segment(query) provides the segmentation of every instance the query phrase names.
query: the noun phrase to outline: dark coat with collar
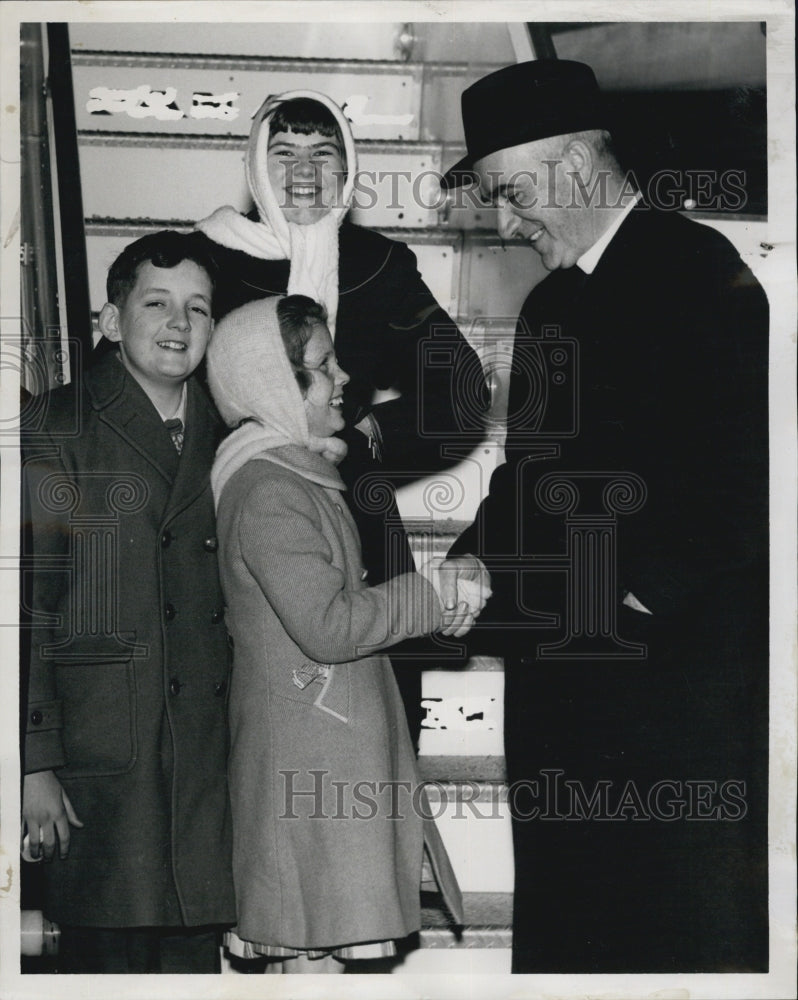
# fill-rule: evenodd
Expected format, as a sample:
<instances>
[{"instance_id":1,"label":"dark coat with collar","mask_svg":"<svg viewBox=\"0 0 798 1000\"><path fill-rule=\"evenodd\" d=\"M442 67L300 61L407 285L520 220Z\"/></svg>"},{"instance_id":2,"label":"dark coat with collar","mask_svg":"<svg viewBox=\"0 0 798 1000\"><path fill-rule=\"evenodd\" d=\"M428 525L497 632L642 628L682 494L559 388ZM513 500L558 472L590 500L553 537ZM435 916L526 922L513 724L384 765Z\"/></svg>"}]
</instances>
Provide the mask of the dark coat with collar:
<instances>
[{"instance_id":1,"label":"dark coat with collar","mask_svg":"<svg viewBox=\"0 0 798 1000\"><path fill-rule=\"evenodd\" d=\"M415 254L403 243L345 221L339 231L339 300L334 344L340 365L351 376L343 397L349 428L341 435L349 445L349 455L339 468L349 492L348 500L359 528L370 582L375 584L413 567L392 490L454 464L459 459L451 455L452 447L465 439L464 452L478 443L487 401L479 358L445 311L441 308L419 274ZM213 251L221 271L213 303L219 315L254 299L286 293L290 264L288 260L263 260L213 244ZM352 426L370 412L378 422L381 434L378 459L370 453L366 436ZM376 391L397 389L396 397L373 405ZM378 487L375 476L388 485L388 492Z\"/></svg>"},{"instance_id":2,"label":"dark coat with collar","mask_svg":"<svg viewBox=\"0 0 798 1000\"><path fill-rule=\"evenodd\" d=\"M515 354L517 368L511 388L507 463L496 471L474 526L457 543L457 551L479 551L492 569L494 596L475 631L482 650L506 656L506 748L509 779L538 782L516 802L514 968L517 972L763 971L767 964L768 472L768 305L762 289L725 238L676 214L638 208L623 223L590 276L556 270L531 292L522 310ZM599 581L585 577L568 604L566 583L608 543L607 572ZM643 487L612 499L601 492L617 473L633 473ZM569 623L583 635L582 647L550 648L566 636ZM572 503L549 474L570 481L579 499ZM644 646L639 658L626 658L617 640ZM629 592L653 613L649 615L621 604ZM578 532L589 527L596 547L579 549ZM607 526L615 521L617 539L608 542ZM595 794L594 812L584 805Z\"/></svg>"},{"instance_id":3,"label":"dark coat with collar","mask_svg":"<svg viewBox=\"0 0 798 1000\"><path fill-rule=\"evenodd\" d=\"M185 442L179 457L155 407L113 354L108 354L78 382L48 395L43 429L25 440L24 474L33 546L23 562L32 570L33 625L26 746L26 771L54 769L84 826L73 829L69 857L46 866L46 915L57 922L83 926L202 925L234 921L230 860L230 821L226 780L228 651L217 565L214 519L209 474L221 426L216 413L194 378L188 381Z\"/></svg>"},{"instance_id":4,"label":"dark coat with collar","mask_svg":"<svg viewBox=\"0 0 798 1000\"><path fill-rule=\"evenodd\" d=\"M335 340L338 361L351 378L343 395L347 426L341 435L350 450L338 469L347 487L347 501L357 524L369 581L373 586L415 567L394 490L455 464L479 443L487 399L481 361L421 278L414 253L403 243L344 220L339 231L339 295ZM250 300L286 293L290 264L287 260L265 260L212 244L220 271L213 303L219 317ZM422 717L420 675L412 666L419 664L427 646L412 641L391 652L413 739L417 739ZM375 448L354 425L371 413L379 426L380 439ZM375 392L396 389L395 397L373 405Z\"/></svg>"}]
</instances>

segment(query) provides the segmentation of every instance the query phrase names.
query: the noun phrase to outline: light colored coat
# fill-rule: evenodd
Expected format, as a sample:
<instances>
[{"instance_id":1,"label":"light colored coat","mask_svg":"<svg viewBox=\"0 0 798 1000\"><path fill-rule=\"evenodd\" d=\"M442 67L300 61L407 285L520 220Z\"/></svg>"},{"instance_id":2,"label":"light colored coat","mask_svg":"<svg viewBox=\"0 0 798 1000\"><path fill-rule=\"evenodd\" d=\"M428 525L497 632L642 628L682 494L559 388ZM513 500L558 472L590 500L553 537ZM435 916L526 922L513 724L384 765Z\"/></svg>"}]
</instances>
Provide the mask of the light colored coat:
<instances>
[{"instance_id":1,"label":"light colored coat","mask_svg":"<svg viewBox=\"0 0 798 1000\"><path fill-rule=\"evenodd\" d=\"M221 493L217 518L228 627L235 644L230 706L232 743L229 772L234 826L234 864L239 936L249 941L300 948L322 948L405 936L419 929L421 864L425 840L446 899L456 918L462 919L459 891L432 819L422 819L426 804L408 734L404 711L389 662L379 651L406 637L428 634L441 624L440 604L429 582L412 572L373 589L365 584L357 531L343 497L337 471L320 456L293 444L264 453L235 472Z\"/></svg>"}]
</instances>

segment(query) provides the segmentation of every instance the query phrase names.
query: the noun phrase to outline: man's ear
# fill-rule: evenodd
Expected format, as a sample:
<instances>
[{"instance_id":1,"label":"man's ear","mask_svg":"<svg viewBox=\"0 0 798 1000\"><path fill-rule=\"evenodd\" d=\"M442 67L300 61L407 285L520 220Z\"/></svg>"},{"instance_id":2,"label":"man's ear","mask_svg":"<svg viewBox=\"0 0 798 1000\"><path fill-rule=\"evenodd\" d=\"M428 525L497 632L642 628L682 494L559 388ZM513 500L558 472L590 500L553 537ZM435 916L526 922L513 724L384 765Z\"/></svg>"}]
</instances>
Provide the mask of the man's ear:
<instances>
[{"instance_id":1,"label":"man's ear","mask_svg":"<svg viewBox=\"0 0 798 1000\"><path fill-rule=\"evenodd\" d=\"M110 341L117 343L121 341L121 337L119 309L111 303L106 302L100 312L98 322L99 328L104 337Z\"/></svg>"},{"instance_id":2,"label":"man's ear","mask_svg":"<svg viewBox=\"0 0 798 1000\"><path fill-rule=\"evenodd\" d=\"M594 166L594 158L593 151L589 145L580 139L570 139L563 153L563 158L566 162L570 172L578 174L586 185L592 177Z\"/></svg>"}]
</instances>

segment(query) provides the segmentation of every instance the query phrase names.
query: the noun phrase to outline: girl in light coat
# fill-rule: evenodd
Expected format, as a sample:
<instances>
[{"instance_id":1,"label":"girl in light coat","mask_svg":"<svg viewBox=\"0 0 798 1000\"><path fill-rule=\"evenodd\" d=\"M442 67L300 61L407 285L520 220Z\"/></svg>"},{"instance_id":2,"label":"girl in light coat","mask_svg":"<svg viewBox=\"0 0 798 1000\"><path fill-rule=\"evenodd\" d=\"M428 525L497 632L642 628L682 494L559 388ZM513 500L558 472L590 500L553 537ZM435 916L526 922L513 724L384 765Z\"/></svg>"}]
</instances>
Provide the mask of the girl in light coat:
<instances>
[{"instance_id":1,"label":"girl in light coat","mask_svg":"<svg viewBox=\"0 0 798 1000\"><path fill-rule=\"evenodd\" d=\"M394 954L394 941L419 930L422 862L425 854L455 921L462 922L461 896L421 785L400 697L385 649L407 637L432 633L465 634L484 601L478 591L482 564L467 558L457 584L444 582L438 569L407 573L371 589L365 581L358 536L336 467L346 447L335 435L343 427L342 394L349 377L338 366L322 307L303 295L254 301L230 313L217 327L208 355L209 383L221 415L234 430L219 448L211 477L217 508L221 574L234 653L230 708L232 741L229 774L233 812L235 883L239 924L227 943L242 957L264 955L284 960L284 971L341 971L343 959Z\"/></svg>"}]
</instances>

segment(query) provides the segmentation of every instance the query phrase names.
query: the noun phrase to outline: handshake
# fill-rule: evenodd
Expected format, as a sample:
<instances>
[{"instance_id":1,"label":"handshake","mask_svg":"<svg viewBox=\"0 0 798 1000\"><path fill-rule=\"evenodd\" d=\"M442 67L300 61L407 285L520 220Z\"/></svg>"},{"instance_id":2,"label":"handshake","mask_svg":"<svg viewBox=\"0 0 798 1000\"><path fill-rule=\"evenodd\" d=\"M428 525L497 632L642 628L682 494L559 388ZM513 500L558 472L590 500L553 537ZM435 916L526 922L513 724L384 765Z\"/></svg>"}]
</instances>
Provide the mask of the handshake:
<instances>
[{"instance_id":1,"label":"handshake","mask_svg":"<svg viewBox=\"0 0 798 1000\"><path fill-rule=\"evenodd\" d=\"M460 637L468 633L491 595L489 574L480 560L471 554L448 558L434 557L421 567L420 572L433 586L441 603L443 615L443 621L440 631L442 635Z\"/></svg>"}]
</instances>

